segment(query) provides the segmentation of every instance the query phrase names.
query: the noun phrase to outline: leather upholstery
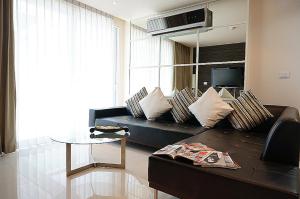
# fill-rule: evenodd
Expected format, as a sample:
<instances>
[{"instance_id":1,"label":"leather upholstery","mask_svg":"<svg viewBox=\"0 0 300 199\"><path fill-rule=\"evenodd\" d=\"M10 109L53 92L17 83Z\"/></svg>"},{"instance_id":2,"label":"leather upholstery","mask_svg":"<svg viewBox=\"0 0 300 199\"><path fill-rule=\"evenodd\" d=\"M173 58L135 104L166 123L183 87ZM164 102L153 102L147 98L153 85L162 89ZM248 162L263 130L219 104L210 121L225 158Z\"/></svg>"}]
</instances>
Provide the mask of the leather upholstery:
<instances>
[{"instance_id":1,"label":"leather upholstery","mask_svg":"<svg viewBox=\"0 0 300 199\"><path fill-rule=\"evenodd\" d=\"M89 112L89 127L95 126L95 122L97 118L109 117L125 115L131 115L129 111L126 107L113 107L115 108L99 109L90 109Z\"/></svg>"},{"instance_id":2,"label":"leather upholstery","mask_svg":"<svg viewBox=\"0 0 300 199\"><path fill-rule=\"evenodd\" d=\"M262 160L278 162L278 163L289 164L296 166L300 165L299 164L299 154L300 132L299 114L297 109L291 107L287 107L281 114L271 129L268 135L263 152L262 156Z\"/></svg>"},{"instance_id":3,"label":"leather upholstery","mask_svg":"<svg viewBox=\"0 0 300 199\"><path fill-rule=\"evenodd\" d=\"M220 168L202 168L198 166L193 166L191 162L181 159L172 160L168 157L152 156L149 158L148 179L150 187L157 189L180 198L196 199L203 198L215 199L214 198L246 199L261 198L267 199L294 198L298 198L298 188L299 168L289 165L281 165L276 163L268 162L260 160L261 152L264 146L265 138L262 134L251 132L252 133L239 132L235 130L212 129L205 132L182 141L186 143L197 142L205 143L209 146L221 151L225 151L229 152L231 156L242 168L237 170L224 169Z\"/></svg>"},{"instance_id":4,"label":"leather upholstery","mask_svg":"<svg viewBox=\"0 0 300 199\"><path fill-rule=\"evenodd\" d=\"M251 130L252 132L256 132L261 133L267 135L274 124L277 120L281 114L286 108L285 106L269 105L265 105L266 108L272 113L274 117L269 119L260 125Z\"/></svg>"},{"instance_id":5,"label":"leather upholstery","mask_svg":"<svg viewBox=\"0 0 300 199\"><path fill-rule=\"evenodd\" d=\"M107 117L96 119L96 125L100 124L101 125L126 125L130 130L130 135L127 139L128 141L148 146L156 148L161 148L169 144L172 144L181 140L198 134L206 130L206 129L198 124L178 124L172 121L165 120L151 121L141 118L135 118L129 115L121 116Z\"/></svg>"},{"instance_id":6,"label":"leather upholstery","mask_svg":"<svg viewBox=\"0 0 300 199\"><path fill-rule=\"evenodd\" d=\"M143 118L133 118L125 107L97 110L90 110L90 116L89 125L94 126L95 124L110 125L125 125L129 127L131 135L129 141L157 148L178 142L201 142L217 150L229 152L232 157L242 168L237 170L233 170L216 168L202 168L198 166L193 166L191 163L181 159L173 160L166 157L151 156L149 159L148 176L149 186L181 198L195 199L204 198L227 198L234 199L243 198L248 199L252 198L277 199L281 198L290 199L298 198L299 192L298 188L299 174L298 164L300 127L299 126L299 114L296 108L289 107L266 105L267 109L275 116L250 132L239 132L233 129L228 121L224 120L217 125L214 129L204 129L199 123L194 121L190 123L181 125L174 122L168 113L156 121L148 121Z\"/></svg>"},{"instance_id":7,"label":"leather upholstery","mask_svg":"<svg viewBox=\"0 0 300 199\"><path fill-rule=\"evenodd\" d=\"M281 114L287 107L286 106L272 105L263 105L275 116L273 117L277 119Z\"/></svg>"},{"instance_id":8,"label":"leather upholstery","mask_svg":"<svg viewBox=\"0 0 300 199\"><path fill-rule=\"evenodd\" d=\"M126 107L115 107L117 108L103 109L91 109L89 113L89 126L93 126L98 124L105 125L127 125L130 129L131 135L128 140L132 142L156 148L160 148L170 144L172 144L181 140L206 131L199 123L192 119L189 123L182 124L178 124L173 121L170 113L166 113L156 121L149 121L144 118L133 118ZM266 108L275 116L251 131L260 133L268 137L261 158L264 160L288 164L298 165L299 159L298 155L300 139L299 131L299 114L297 109L290 107L270 105L266 105ZM226 119L216 125L216 128L231 129L232 127ZM282 151L287 151L290 153L282 153Z\"/></svg>"}]
</instances>

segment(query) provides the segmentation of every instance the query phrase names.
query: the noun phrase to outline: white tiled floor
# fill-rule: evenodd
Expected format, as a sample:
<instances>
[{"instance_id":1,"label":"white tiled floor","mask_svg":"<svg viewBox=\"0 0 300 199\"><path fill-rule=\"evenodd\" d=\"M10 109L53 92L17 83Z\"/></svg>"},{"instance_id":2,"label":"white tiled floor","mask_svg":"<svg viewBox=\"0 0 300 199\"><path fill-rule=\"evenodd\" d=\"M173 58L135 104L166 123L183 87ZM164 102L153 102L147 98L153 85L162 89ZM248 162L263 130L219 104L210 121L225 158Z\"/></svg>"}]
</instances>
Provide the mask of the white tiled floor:
<instances>
[{"instance_id":1,"label":"white tiled floor","mask_svg":"<svg viewBox=\"0 0 300 199\"><path fill-rule=\"evenodd\" d=\"M153 190L148 187L147 174L148 157L151 152L134 147L128 146L126 152L126 170L117 169L99 168L86 171L68 178L65 175L65 144L53 143L29 149L24 149L0 158L0 199L65 199L63 198L72 199L126 199L149 199L153 198ZM119 159L119 146L115 144L107 144L103 145L94 145L93 149L93 153L96 160L101 161L117 162ZM73 166L78 166L88 162L88 146L76 146L72 148L73 156ZM174 197L168 195L160 192L159 199L174 199Z\"/></svg>"}]
</instances>

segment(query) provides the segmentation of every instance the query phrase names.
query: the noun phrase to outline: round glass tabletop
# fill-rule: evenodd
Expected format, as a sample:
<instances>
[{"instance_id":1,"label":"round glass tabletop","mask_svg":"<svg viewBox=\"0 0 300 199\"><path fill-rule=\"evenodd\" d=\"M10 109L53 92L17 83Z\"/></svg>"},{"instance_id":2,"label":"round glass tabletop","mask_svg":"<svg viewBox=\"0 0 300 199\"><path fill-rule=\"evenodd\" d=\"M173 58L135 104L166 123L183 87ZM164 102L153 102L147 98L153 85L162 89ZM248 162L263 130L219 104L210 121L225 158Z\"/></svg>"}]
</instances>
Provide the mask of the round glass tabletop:
<instances>
[{"instance_id":1,"label":"round glass tabletop","mask_svg":"<svg viewBox=\"0 0 300 199\"><path fill-rule=\"evenodd\" d=\"M102 134L101 138L90 138L90 133L88 129L86 133L78 134L61 135L55 136L50 136L50 139L56 142L64 143L69 144L99 144L113 142L118 141L129 136L130 134L129 132L125 132L124 130L114 133L112 133ZM116 134L117 136L117 138L115 138L111 135ZM101 132L94 132L97 133L101 134ZM107 137L104 136L107 135Z\"/></svg>"}]
</instances>

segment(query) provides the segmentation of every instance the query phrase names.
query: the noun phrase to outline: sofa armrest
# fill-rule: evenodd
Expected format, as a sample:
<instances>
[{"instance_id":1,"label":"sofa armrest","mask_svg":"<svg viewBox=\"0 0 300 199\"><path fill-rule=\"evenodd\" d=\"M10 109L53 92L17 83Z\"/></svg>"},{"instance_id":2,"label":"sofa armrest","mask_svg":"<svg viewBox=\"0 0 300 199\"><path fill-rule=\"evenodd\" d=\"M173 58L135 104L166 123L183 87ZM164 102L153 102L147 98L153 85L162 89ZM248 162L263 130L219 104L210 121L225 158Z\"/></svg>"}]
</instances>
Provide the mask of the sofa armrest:
<instances>
[{"instance_id":1,"label":"sofa armrest","mask_svg":"<svg viewBox=\"0 0 300 199\"><path fill-rule=\"evenodd\" d=\"M292 107L287 107L281 114L269 132L261 158L263 160L270 161L297 166L299 165L299 156L300 134L300 122L299 113L297 109Z\"/></svg>"},{"instance_id":2,"label":"sofa armrest","mask_svg":"<svg viewBox=\"0 0 300 199\"><path fill-rule=\"evenodd\" d=\"M98 109L89 109L89 126L95 126L95 120L98 118L108 117L119 116L126 115L130 115L130 114L126 107L112 107L114 108Z\"/></svg>"}]
</instances>

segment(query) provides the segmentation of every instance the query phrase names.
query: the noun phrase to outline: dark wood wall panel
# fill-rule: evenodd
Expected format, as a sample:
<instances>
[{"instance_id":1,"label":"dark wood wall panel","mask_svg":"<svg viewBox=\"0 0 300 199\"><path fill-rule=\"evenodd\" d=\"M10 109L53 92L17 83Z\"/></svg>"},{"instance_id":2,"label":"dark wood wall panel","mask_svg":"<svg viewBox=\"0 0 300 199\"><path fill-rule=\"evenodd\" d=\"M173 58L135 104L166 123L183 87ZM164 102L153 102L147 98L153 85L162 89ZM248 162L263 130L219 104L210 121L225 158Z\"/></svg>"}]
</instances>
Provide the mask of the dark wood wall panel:
<instances>
[{"instance_id":1,"label":"dark wood wall panel","mask_svg":"<svg viewBox=\"0 0 300 199\"><path fill-rule=\"evenodd\" d=\"M237 43L235 44L230 44L214 46L202 47L199 48L199 62L202 63L212 62L231 61L237 61L244 60L245 58L245 43ZM193 51L193 55L194 63L196 60L196 48L194 48Z\"/></svg>"},{"instance_id":2,"label":"dark wood wall panel","mask_svg":"<svg viewBox=\"0 0 300 199\"><path fill-rule=\"evenodd\" d=\"M213 62L234 61L240 61L245 59L245 43L238 43L234 44L230 44L214 46L202 47L199 48L199 62L202 63ZM242 64L230 64L218 65L200 66L199 69L199 77L198 86L201 91L206 91L211 85L211 68L216 67L244 67L244 66L243 62ZM194 63L196 60L196 48L194 48L193 51L193 55ZM207 85L205 85L205 82L207 82Z\"/></svg>"}]
</instances>

